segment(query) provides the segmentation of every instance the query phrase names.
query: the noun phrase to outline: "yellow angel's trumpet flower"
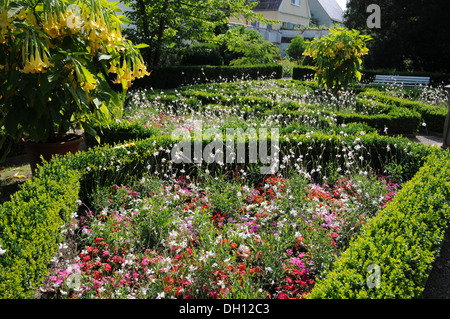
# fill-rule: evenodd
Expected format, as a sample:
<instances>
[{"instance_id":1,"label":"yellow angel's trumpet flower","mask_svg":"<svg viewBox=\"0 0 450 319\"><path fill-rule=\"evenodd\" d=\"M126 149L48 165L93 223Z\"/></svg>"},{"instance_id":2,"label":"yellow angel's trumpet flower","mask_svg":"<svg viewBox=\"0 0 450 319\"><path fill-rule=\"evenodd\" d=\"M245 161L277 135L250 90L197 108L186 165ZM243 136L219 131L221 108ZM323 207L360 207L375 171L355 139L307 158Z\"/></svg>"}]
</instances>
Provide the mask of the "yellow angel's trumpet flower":
<instances>
[{"instance_id":1,"label":"yellow angel's trumpet flower","mask_svg":"<svg viewBox=\"0 0 450 319\"><path fill-rule=\"evenodd\" d=\"M89 25L90 29L95 30L99 29L100 27L95 18L95 16L93 12L92 12L88 22L88 27Z\"/></svg>"},{"instance_id":2,"label":"yellow angel's trumpet flower","mask_svg":"<svg viewBox=\"0 0 450 319\"><path fill-rule=\"evenodd\" d=\"M83 86L82 87L83 91L87 92L91 90L94 90L96 88L96 84L95 83L85 82Z\"/></svg>"},{"instance_id":3,"label":"yellow angel's trumpet flower","mask_svg":"<svg viewBox=\"0 0 450 319\"><path fill-rule=\"evenodd\" d=\"M118 70L117 77L115 81L112 82L115 84L126 83L127 88L131 87L132 76L132 72L127 68L127 64L126 59L125 59L122 67Z\"/></svg>"},{"instance_id":4,"label":"yellow angel's trumpet flower","mask_svg":"<svg viewBox=\"0 0 450 319\"><path fill-rule=\"evenodd\" d=\"M137 59L137 60L134 64L133 73L133 77L136 78L141 78L145 76L150 75L150 72L147 71L146 67L143 62L142 59Z\"/></svg>"},{"instance_id":5,"label":"yellow angel's trumpet flower","mask_svg":"<svg viewBox=\"0 0 450 319\"><path fill-rule=\"evenodd\" d=\"M46 33L52 38L56 38L60 35L60 31L57 24L55 23L56 17L52 14L47 14L46 17L45 21L43 24L43 28Z\"/></svg>"},{"instance_id":6,"label":"yellow angel's trumpet flower","mask_svg":"<svg viewBox=\"0 0 450 319\"><path fill-rule=\"evenodd\" d=\"M81 31L82 23L81 17L74 11L68 11L66 14L66 23L67 27L71 30L72 34L77 33L78 33Z\"/></svg>"},{"instance_id":7,"label":"yellow angel's trumpet flower","mask_svg":"<svg viewBox=\"0 0 450 319\"><path fill-rule=\"evenodd\" d=\"M117 67L115 64L111 63L110 68L108 70L109 73L116 73L118 72Z\"/></svg>"},{"instance_id":8,"label":"yellow angel's trumpet flower","mask_svg":"<svg viewBox=\"0 0 450 319\"><path fill-rule=\"evenodd\" d=\"M38 25L37 20L34 14L30 11L28 11L26 17L26 21L30 23L33 27L34 26Z\"/></svg>"},{"instance_id":9,"label":"yellow angel's trumpet flower","mask_svg":"<svg viewBox=\"0 0 450 319\"><path fill-rule=\"evenodd\" d=\"M49 67L53 67L54 65L53 63L49 62L48 57L48 55L44 53L43 56L43 61L42 59L44 66L44 67L49 68Z\"/></svg>"},{"instance_id":10,"label":"yellow angel's trumpet flower","mask_svg":"<svg viewBox=\"0 0 450 319\"><path fill-rule=\"evenodd\" d=\"M35 67L36 73L44 73L47 71L44 68L47 66L42 59L40 54L39 53L38 49L36 47L36 52Z\"/></svg>"},{"instance_id":11,"label":"yellow angel's trumpet flower","mask_svg":"<svg viewBox=\"0 0 450 319\"><path fill-rule=\"evenodd\" d=\"M11 22L12 22L13 18L9 18L8 15L8 11L3 8L2 7L2 11L0 15L0 28L5 30L9 27Z\"/></svg>"},{"instance_id":12,"label":"yellow angel's trumpet flower","mask_svg":"<svg viewBox=\"0 0 450 319\"><path fill-rule=\"evenodd\" d=\"M24 63L24 67L22 69L18 70L23 73L43 73L47 72L45 68L47 68L54 65L48 61L48 57L44 52L44 59L41 58L41 54L40 54L38 49L36 46L34 54L31 54L29 58L25 59Z\"/></svg>"},{"instance_id":13,"label":"yellow angel's trumpet flower","mask_svg":"<svg viewBox=\"0 0 450 319\"><path fill-rule=\"evenodd\" d=\"M36 73L35 71L36 61L35 57L32 53L31 55L29 58L28 57L24 63L24 67L21 69L19 71L26 74L31 73Z\"/></svg>"}]
</instances>

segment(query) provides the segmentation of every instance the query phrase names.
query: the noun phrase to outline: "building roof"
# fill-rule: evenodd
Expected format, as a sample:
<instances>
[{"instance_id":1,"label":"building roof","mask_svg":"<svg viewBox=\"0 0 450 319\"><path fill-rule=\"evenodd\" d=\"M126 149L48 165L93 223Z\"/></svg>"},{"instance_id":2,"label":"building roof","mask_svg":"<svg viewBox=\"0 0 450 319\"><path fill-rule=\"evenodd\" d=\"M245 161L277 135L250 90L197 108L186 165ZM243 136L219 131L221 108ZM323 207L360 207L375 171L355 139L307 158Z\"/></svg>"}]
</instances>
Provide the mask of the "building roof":
<instances>
[{"instance_id":1,"label":"building roof","mask_svg":"<svg viewBox=\"0 0 450 319\"><path fill-rule=\"evenodd\" d=\"M279 8L283 0L260 0L258 4L254 9L255 10L262 10L277 11Z\"/></svg>"},{"instance_id":2,"label":"building roof","mask_svg":"<svg viewBox=\"0 0 450 319\"><path fill-rule=\"evenodd\" d=\"M336 0L318 0L318 1L323 8L331 19L332 20L338 22L343 22L343 16L344 12L340 5L338 4Z\"/></svg>"}]
</instances>

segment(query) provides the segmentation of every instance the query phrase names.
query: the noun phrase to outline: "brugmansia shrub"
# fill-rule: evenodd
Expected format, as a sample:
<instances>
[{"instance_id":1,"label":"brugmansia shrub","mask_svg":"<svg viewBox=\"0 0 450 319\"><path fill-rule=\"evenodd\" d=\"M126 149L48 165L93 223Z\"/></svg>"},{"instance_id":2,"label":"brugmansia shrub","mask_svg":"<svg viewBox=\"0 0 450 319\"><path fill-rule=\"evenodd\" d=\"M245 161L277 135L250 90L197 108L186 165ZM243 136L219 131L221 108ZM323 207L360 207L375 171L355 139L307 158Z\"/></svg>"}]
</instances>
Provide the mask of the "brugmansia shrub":
<instances>
[{"instance_id":1,"label":"brugmansia shrub","mask_svg":"<svg viewBox=\"0 0 450 319\"><path fill-rule=\"evenodd\" d=\"M305 51L304 55L312 57L314 61L316 70L315 78L321 86L336 92L341 89L346 89L354 82L355 78L361 81L361 76L362 56L368 54L368 49L365 44L372 38L365 35L361 35L359 31L355 30L348 30L341 27L336 29L331 29L329 35L319 38L317 38L310 42Z\"/></svg>"},{"instance_id":2,"label":"brugmansia shrub","mask_svg":"<svg viewBox=\"0 0 450 319\"><path fill-rule=\"evenodd\" d=\"M149 75L139 50L143 45L134 45L121 35L121 26L123 22L116 13L116 7L106 1L98 0L30 0L18 1L0 0L0 129L17 141L24 135L38 142L54 142L79 124L87 133L95 135L91 124L107 119L110 115L109 107L115 110L122 103L120 94L111 89L110 82L115 83L122 87L124 93L134 79Z\"/></svg>"}]
</instances>

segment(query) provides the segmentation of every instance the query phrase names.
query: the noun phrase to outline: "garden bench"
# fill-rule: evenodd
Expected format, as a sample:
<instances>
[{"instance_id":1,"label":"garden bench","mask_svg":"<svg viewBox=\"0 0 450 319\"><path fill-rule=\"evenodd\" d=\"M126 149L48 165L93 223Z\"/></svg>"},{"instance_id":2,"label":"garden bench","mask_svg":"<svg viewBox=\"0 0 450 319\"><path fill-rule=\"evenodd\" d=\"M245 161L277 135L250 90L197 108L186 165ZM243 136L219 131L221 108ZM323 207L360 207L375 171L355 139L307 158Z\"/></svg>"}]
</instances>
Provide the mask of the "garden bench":
<instances>
[{"instance_id":1,"label":"garden bench","mask_svg":"<svg viewBox=\"0 0 450 319\"><path fill-rule=\"evenodd\" d=\"M380 84L384 85L389 84L399 84L405 86L426 86L428 85L430 81L430 77L426 77L406 76L382 75L376 75L375 80L371 83L374 84Z\"/></svg>"}]
</instances>

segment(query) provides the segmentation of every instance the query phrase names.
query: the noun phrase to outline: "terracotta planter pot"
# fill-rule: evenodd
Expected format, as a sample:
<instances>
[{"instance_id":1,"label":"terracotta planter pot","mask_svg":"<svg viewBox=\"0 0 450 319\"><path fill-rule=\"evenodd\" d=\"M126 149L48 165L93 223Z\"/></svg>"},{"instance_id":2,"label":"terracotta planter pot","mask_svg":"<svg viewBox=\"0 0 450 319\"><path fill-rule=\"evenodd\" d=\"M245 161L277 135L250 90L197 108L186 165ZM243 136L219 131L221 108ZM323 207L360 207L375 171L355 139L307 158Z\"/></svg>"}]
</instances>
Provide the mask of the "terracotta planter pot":
<instances>
[{"instance_id":1,"label":"terracotta planter pot","mask_svg":"<svg viewBox=\"0 0 450 319\"><path fill-rule=\"evenodd\" d=\"M21 139L30 162L31 171L33 176L37 165L41 163L41 156L47 161L51 160L52 156L59 154L63 155L69 153L69 152L75 154L79 150L81 142L84 140L84 136L73 134L67 134L61 142L47 143L36 143L31 139L26 137Z\"/></svg>"}]
</instances>

